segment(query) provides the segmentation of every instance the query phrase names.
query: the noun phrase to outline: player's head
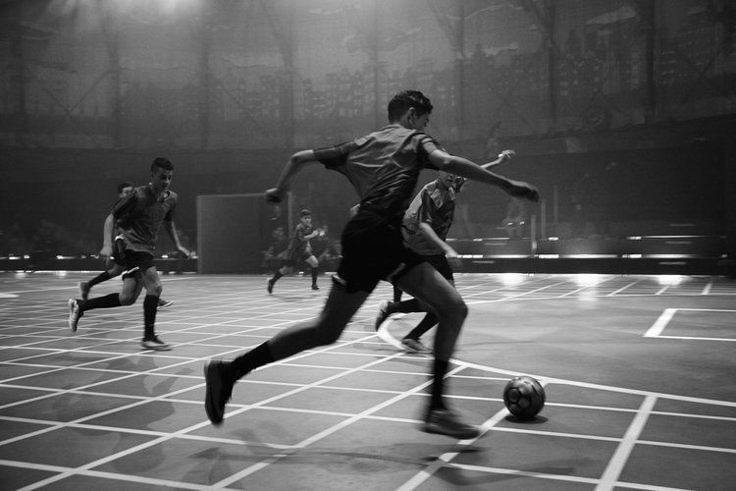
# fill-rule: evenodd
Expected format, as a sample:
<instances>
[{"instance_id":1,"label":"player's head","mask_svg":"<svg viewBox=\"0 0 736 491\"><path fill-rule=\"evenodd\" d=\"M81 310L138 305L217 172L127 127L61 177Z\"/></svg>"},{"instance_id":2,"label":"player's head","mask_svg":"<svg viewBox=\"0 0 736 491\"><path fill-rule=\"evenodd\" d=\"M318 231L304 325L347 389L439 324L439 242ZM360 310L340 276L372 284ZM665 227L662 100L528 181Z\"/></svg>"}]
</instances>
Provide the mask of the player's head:
<instances>
[{"instance_id":1,"label":"player's head","mask_svg":"<svg viewBox=\"0 0 736 491\"><path fill-rule=\"evenodd\" d=\"M455 190L455 192L460 192L462 188L467 180L466 178L449 173L440 170L438 180L445 188L451 188Z\"/></svg>"},{"instance_id":2,"label":"player's head","mask_svg":"<svg viewBox=\"0 0 736 491\"><path fill-rule=\"evenodd\" d=\"M130 194L133 190L133 184L127 181L123 182L122 182L117 185L118 196L121 198L126 196Z\"/></svg>"},{"instance_id":3,"label":"player's head","mask_svg":"<svg viewBox=\"0 0 736 491\"><path fill-rule=\"evenodd\" d=\"M302 209L300 212L300 220L305 224L310 224L312 219L312 217L311 212L307 209Z\"/></svg>"},{"instance_id":4,"label":"player's head","mask_svg":"<svg viewBox=\"0 0 736 491\"><path fill-rule=\"evenodd\" d=\"M169 186L173 175L174 167L172 162L168 159L164 157L156 157L151 164L151 183L156 191L159 192L166 190Z\"/></svg>"},{"instance_id":5,"label":"player's head","mask_svg":"<svg viewBox=\"0 0 736 491\"><path fill-rule=\"evenodd\" d=\"M388 105L388 118L390 123L398 123L407 128L423 131L429 122L429 117L433 109L431 102L426 96L419 91L415 90L405 90L396 94L391 100Z\"/></svg>"}]
</instances>

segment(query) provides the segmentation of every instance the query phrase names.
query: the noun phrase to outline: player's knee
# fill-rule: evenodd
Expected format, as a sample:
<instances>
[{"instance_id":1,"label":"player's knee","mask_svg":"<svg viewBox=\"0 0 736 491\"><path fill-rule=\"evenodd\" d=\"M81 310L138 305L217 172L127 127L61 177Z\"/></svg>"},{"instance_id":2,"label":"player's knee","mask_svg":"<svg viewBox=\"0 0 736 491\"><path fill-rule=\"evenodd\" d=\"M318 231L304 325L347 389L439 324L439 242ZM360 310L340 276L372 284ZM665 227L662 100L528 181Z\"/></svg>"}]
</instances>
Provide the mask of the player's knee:
<instances>
[{"instance_id":1,"label":"player's knee","mask_svg":"<svg viewBox=\"0 0 736 491\"><path fill-rule=\"evenodd\" d=\"M120 304L124 306L131 305L136 301L137 295L134 295L130 293L124 292L119 294L119 298Z\"/></svg>"},{"instance_id":2,"label":"player's knee","mask_svg":"<svg viewBox=\"0 0 736 491\"><path fill-rule=\"evenodd\" d=\"M147 289L147 294L159 297L161 296L163 290L162 285L158 284Z\"/></svg>"},{"instance_id":3,"label":"player's knee","mask_svg":"<svg viewBox=\"0 0 736 491\"><path fill-rule=\"evenodd\" d=\"M464 321L468 314L468 309L467 305L461 297L457 296L451 300L443 303L440 309L438 309L437 314L440 319L450 319L457 322L461 322Z\"/></svg>"}]
</instances>

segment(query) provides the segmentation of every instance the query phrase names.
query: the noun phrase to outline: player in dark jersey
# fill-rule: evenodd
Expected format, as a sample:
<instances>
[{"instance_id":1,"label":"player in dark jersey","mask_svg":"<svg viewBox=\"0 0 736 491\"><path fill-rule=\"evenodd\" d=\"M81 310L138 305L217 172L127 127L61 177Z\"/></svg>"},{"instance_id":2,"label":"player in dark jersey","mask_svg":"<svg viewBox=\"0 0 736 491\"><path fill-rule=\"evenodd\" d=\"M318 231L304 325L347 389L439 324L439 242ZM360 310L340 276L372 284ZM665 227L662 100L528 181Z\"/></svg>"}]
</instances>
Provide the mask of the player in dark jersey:
<instances>
[{"instance_id":1,"label":"player in dark jersey","mask_svg":"<svg viewBox=\"0 0 736 491\"><path fill-rule=\"evenodd\" d=\"M393 97L388 106L389 125L377 131L334 147L297 152L289 159L275 187L266 191L267 199L277 202L285 196L290 181L305 165L318 162L345 175L356 189L361 199L359 210L346 225L342 234L342 257L327 300L319 317L283 330L264 343L231 361L211 361L205 365L206 392L205 408L210 421L217 426L222 423L226 404L231 396L234 383L254 369L311 348L336 342L346 326L379 282L384 279L396 283L400 288L431 307L438 314L439 322L435 343L430 404L424 416L423 430L463 439L479 436L479 429L465 423L445 404L444 380L468 308L453 286L418 255L404 246L401 229L404 213L412 199L419 175L424 168L441 170L500 187L510 194L536 201L540 197L533 186L497 175L464 158L451 155L441 149L435 140L423 132L432 109L431 102L420 91L403 91Z\"/></svg>"},{"instance_id":2,"label":"player in dark jersey","mask_svg":"<svg viewBox=\"0 0 736 491\"><path fill-rule=\"evenodd\" d=\"M267 290L270 295L276 282L300 261L306 262L311 267L312 290L318 290L317 280L319 263L312 250L310 239L319 236L322 231L318 229L313 229L311 211L304 209L300 212L300 223L295 227L295 231L292 237L282 266L267 283Z\"/></svg>"},{"instance_id":3,"label":"player in dark jersey","mask_svg":"<svg viewBox=\"0 0 736 491\"><path fill-rule=\"evenodd\" d=\"M143 304L144 318L144 336L141 344L146 349L167 350L171 347L159 339L155 333L155 320L162 287L159 276L153 262L158 234L162 221L177 250L188 256L190 252L180 244L173 219L178 195L169 189L173 174L174 166L167 158L159 157L151 163L151 181L148 185L135 188L132 193L118 201L111 212L121 232L115 239L115 256L123 259L126 270L123 274L123 286L121 292L87 300L79 299L69 299L69 325L73 333L77 330L79 319L86 311L99 308L108 308L134 304L144 287L147 290Z\"/></svg>"},{"instance_id":4,"label":"player in dark jersey","mask_svg":"<svg viewBox=\"0 0 736 491\"><path fill-rule=\"evenodd\" d=\"M456 196L464 186L466 178L440 171L437 179L425 185L416 196L405 213L403 224L403 231L405 242L409 248L418 253L454 286L453 266L459 266L461 261L457 252L447 243L446 239L454 219ZM426 309L417 299L401 301L401 290L394 286L393 302L384 302L380 305L374 328L381 334L380 327L387 318L395 313L427 312L419 324L400 340L406 351L414 353L425 353L430 351L421 343L420 337L437 323L437 317ZM486 169L494 168L508 162L516 153L512 150L505 150L499 154L497 159L481 166Z\"/></svg>"},{"instance_id":5,"label":"player in dark jersey","mask_svg":"<svg viewBox=\"0 0 736 491\"><path fill-rule=\"evenodd\" d=\"M107 269L89 281L79 283L80 292L82 300L87 300L92 287L119 275L124 271L124 262L122 258L114 258L112 244L114 239L119 233L111 212L106 218L103 228L103 246L99 253L100 257L104 260ZM134 191L134 185L128 181L117 184L118 200L124 198ZM174 301L169 301L159 298L158 308L160 309L172 305Z\"/></svg>"}]
</instances>

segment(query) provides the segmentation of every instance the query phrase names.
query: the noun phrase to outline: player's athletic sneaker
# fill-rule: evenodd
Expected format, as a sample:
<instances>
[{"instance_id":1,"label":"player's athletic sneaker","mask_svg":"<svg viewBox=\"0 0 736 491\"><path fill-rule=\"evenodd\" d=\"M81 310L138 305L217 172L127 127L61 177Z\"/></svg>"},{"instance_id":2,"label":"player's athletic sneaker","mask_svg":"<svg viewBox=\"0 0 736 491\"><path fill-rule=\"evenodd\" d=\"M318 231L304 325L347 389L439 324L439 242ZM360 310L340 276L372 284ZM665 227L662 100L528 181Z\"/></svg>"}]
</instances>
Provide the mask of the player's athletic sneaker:
<instances>
[{"instance_id":1,"label":"player's athletic sneaker","mask_svg":"<svg viewBox=\"0 0 736 491\"><path fill-rule=\"evenodd\" d=\"M319 290L319 288L317 284L315 282L313 285L312 283L311 289L314 290Z\"/></svg>"},{"instance_id":2,"label":"player's athletic sneaker","mask_svg":"<svg viewBox=\"0 0 736 491\"><path fill-rule=\"evenodd\" d=\"M174 301L169 300L159 299L158 305L158 309L161 309L169 307L172 305L173 305Z\"/></svg>"},{"instance_id":3,"label":"player's athletic sneaker","mask_svg":"<svg viewBox=\"0 0 736 491\"><path fill-rule=\"evenodd\" d=\"M387 301L383 301L379 306L379 310L377 315L375 321L374 327L376 331L378 331L382 323L389 317L388 308L391 302Z\"/></svg>"},{"instance_id":4,"label":"player's athletic sneaker","mask_svg":"<svg viewBox=\"0 0 736 491\"><path fill-rule=\"evenodd\" d=\"M230 398L232 393L233 384L225 374L225 363L221 361L212 361L205 364L204 369L204 373L206 384L205 409L208 417L212 424L218 426L222 424L226 405Z\"/></svg>"},{"instance_id":5,"label":"player's athletic sneaker","mask_svg":"<svg viewBox=\"0 0 736 491\"><path fill-rule=\"evenodd\" d=\"M267 282L267 292L270 294L272 294L275 281L274 283L273 279L269 279Z\"/></svg>"},{"instance_id":6,"label":"player's athletic sneaker","mask_svg":"<svg viewBox=\"0 0 736 491\"><path fill-rule=\"evenodd\" d=\"M81 282L80 281L79 286L81 297L85 302L88 298L89 293L91 289L88 282Z\"/></svg>"},{"instance_id":7,"label":"player's athletic sneaker","mask_svg":"<svg viewBox=\"0 0 736 491\"><path fill-rule=\"evenodd\" d=\"M422 430L428 433L440 434L459 439L469 439L474 438L480 435L480 430L476 427L462 422L456 414L449 410L444 409L442 410L435 409L430 411L424 424Z\"/></svg>"},{"instance_id":8,"label":"player's athletic sneaker","mask_svg":"<svg viewBox=\"0 0 736 491\"><path fill-rule=\"evenodd\" d=\"M423 353L430 353L430 351L420 340L406 337L408 338L402 338L401 343L402 345L407 352L416 354Z\"/></svg>"},{"instance_id":9,"label":"player's athletic sneaker","mask_svg":"<svg viewBox=\"0 0 736 491\"><path fill-rule=\"evenodd\" d=\"M151 337L146 337L142 340L141 345L144 349L160 351L166 351L171 350L170 345L166 343L161 340L156 336Z\"/></svg>"},{"instance_id":10,"label":"player's athletic sneaker","mask_svg":"<svg viewBox=\"0 0 736 491\"><path fill-rule=\"evenodd\" d=\"M80 311L79 301L73 298L68 300L69 313L68 324L72 332L76 332L78 328L78 324L79 318L84 314Z\"/></svg>"}]
</instances>

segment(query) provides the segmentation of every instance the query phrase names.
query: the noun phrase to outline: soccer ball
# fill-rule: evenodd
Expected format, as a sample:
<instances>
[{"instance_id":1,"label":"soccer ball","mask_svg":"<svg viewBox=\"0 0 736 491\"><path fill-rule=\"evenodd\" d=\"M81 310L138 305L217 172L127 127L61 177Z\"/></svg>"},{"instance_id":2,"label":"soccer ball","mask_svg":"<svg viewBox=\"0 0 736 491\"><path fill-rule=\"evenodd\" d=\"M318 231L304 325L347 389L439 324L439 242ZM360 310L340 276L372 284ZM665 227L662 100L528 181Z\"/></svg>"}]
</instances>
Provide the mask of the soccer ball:
<instances>
[{"instance_id":1,"label":"soccer ball","mask_svg":"<svg viewBox=\"0 0 736 491\"><path fill-rule=\"evenodd\" d=\"M509 381L505 387L503 394L504 403L510 413L520 419L526 420L534 418L542 409L544 405L546 397L544 389L537 380L529 376L518 376Z\"/></svg>"}]
</instances>

